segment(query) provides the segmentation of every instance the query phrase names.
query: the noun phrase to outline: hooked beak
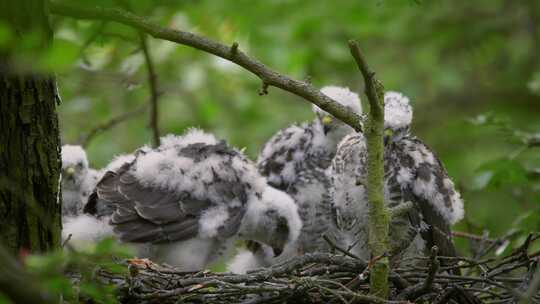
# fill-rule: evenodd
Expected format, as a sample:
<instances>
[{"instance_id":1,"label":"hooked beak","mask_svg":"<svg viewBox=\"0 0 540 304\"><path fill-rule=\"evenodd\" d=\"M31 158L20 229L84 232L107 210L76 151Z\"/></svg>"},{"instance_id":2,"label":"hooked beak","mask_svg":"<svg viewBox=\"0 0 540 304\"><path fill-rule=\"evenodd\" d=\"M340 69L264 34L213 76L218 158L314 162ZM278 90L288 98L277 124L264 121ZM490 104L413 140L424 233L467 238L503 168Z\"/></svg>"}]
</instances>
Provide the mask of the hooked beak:
<instances>
[{"instance_id":1,"label":"hooked beak","mask_svg":"<svg viewBox=\"0 0 540 304\"><path fill-rule=\"evenodd\" d=\"M323 117L321 121L322 121L324 134L326 135L330 130L330 126L333 120L333 118L331 116L327 115Z\"/></svg>"},{"instance_id":2,"label":"hooked beak","mask_svg":"<svg viewBox=\"0 0 540 304\"><path fill-rule=\"evenodd\" d=\"M71 176L73 176L75 172L75 168L71 166L67 168L66 169L65 171L66 175Z\"/></svg>"},{"instance_id":3,"label":"hooked beak","mask_svg":"<svg viewBox=\"0 0 540 304\"><path fill-rule=\"evenodd\" d=\"M283 248L277 247L272 247L273 253L274 253L274 257L276 257L280 255L283 252Z\"/></svg>"},{"instance_id":4,"label":"hooked beak","mask_svg":"<svg viewBox=\"0 0 540 304\"><path fill-rule=\"evenodd\" d=\"M388 128L384 130L384 134L383 139L385 145L393 139L394 131L393 129Z\"/></svg>"}]
</instances>

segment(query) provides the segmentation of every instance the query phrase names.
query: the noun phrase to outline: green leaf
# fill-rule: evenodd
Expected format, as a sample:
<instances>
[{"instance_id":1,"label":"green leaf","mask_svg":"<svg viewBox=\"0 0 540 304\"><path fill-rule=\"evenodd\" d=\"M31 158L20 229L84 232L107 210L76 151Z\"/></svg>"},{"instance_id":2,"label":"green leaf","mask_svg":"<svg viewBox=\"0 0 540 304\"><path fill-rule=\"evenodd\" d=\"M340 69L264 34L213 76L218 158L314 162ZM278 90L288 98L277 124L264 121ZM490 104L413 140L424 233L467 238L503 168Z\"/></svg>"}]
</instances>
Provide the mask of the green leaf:
<instances>
[{"instance_id":1,"label":"green leaf","mask_svg":"<svg viewBox=\"0 0 540 304\"><path fill-rule=\"evenodd\" d=\"M528 233L529 232L536 231L540 231L540 208L536 208L534 209L529 211L524 214L517 219L515 225L518 229L519 228Z\"/></svg>"},{"instance_id":2,"label":"green leaf","mask_svg":"<svg viewBox=\"0 0 540 304\"><path fill-rule=\"evenodd\" d=\"M75 63L78 57L79 53L79 47L72 42L64 39L55 39L51 47L48 48L42 56L40 63L41 68L52 71L61 71L65 70Z\"/></svg>"},{"instance_id":3,"label":"green leaf","mask_svg":"<svg viewBox=\"0 0 540 304\"><path fill-rule=\"evenodd\" d=\"M523 166L520 163L512 159L502 158L487 162L480 166L477 172L484 175L488 172L491 173L491 176L484 176L487 180L486 184L491 187L498 188L511 185L521 185L527 183L528 179L527 176L527 172Z\"/></svg>"},{"instance_id":4,"label":"green leaf","mask_svg":"<svg viewBox=\"0 0 540 304\"><path fill-rule=\"evenodd\" d=\"M6 46L12 41L13 35L11 29L5 24L1 22L0 23L0 47L2 47Z\"/></svg>"}]
</instances>

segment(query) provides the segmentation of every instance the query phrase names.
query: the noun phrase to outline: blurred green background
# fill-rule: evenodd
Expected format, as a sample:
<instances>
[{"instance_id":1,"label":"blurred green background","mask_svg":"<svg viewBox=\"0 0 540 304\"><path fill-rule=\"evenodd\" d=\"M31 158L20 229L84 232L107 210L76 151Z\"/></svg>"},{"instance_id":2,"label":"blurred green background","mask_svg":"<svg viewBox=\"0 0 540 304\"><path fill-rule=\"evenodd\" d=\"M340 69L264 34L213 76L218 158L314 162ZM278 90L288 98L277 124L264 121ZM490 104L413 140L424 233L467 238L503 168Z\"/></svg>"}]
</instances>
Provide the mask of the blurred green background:
<instances>
[{"instance_id":1,"label":"blurred green background","mask_svg":"<svg viewBox=\"0 0 540 304\"><path fill-rule=\"evenodd\" d=\"M278 71L298 79L309 78L318 87L330 84L346 86L363 93L363 80L348 51L347 40L353 38L358 40L372 68L376 71L388 90L398 90L409 96L415 109L413 131L437 152L461 190L465 200L467 216L455 229L480 233L486 228L493 236L505 234L513 227L522 231L540 230L540 194L533 170L540 167L540 148L523 149L522 135L540 131L540 2L499 0L455 1L358 0L326 1L280 0L254 1L152 1L146 0L104 1L79 1L81 5L95 5L125 7L164 26L195 32L226 44L239 43L240 49ZM155 64L160 95L159 121L162 133L180 133L190 126L200 126L239 147L246 147L248 155L255 157L264 142L278 130L292 123L312 119L310 103L273 87L267 96L258 96L260 82L255 76L228 62L188 47L149 38L150 52ZM59 108L63 143L75 143L90 130L114 117L133 110L148 103L150 94L146 68L137 33L130 28L110 22L83 21L62 17L53 17L55 40L49 59L56 72L63 101ZM151 140L147 111L93 138L87 147L91 166L102 167L116 154L129 152Z\"/></svg>"}]
</instances>

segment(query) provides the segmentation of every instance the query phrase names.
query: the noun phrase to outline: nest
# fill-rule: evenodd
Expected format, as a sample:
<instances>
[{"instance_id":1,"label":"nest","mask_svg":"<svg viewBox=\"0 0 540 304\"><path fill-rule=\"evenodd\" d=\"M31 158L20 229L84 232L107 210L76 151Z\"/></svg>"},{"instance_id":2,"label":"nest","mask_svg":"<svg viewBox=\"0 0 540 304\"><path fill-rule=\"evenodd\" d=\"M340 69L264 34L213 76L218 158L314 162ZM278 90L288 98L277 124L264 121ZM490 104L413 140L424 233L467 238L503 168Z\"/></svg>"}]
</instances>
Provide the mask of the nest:
<instances>
[{"instance_id":1,"label":"nest","mask_svg":"<svg viewBox=\"0 0 540 304\"><path fill-rule=\"evenodd\" d=\"M386 300L369 294L369 274L372 263L368 263L343 252L306 254L268 268L257 269L246 274L214 273L207 271L185 273L170 267L155 264L147 260L131 260L127 262L130 271L128 277L101 271L98 275L103 282L116 285L120 301L124 303L305 303L513 303L540 303L540 270L537 266L540 258L540 252L529 253L529 246L540 237L530 235L522 246L503 257L478 259L462 257L449 257L437 256L437 249L433 247L431 256L411 258L410 266L391 269L389 278L390 284L390 298Z\"/></svg>"}]
</instances>

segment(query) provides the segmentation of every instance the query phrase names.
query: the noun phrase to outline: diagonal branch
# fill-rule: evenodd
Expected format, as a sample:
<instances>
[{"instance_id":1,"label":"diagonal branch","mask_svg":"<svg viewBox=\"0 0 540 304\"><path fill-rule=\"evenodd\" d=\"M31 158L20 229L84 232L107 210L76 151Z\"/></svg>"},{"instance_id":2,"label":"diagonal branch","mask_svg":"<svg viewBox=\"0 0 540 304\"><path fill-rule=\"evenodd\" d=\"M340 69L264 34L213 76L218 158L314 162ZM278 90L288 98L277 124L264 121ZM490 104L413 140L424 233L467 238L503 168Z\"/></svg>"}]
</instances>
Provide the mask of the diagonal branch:
<instances>
[{"instance_id":1,"label":"diagonal branch","mask_svg":"<svg viewBox=\"0 0 540 304\"><path fill-rule=\"evenodd\" d=\"M158 119L158 101L159 95L157 85L157 75L156 75L153 63L148 47L146 36L147 35L141 32L139 34L141 47L143 52L146 64L147 69L148 79L150 90L150 107L149 126L152 132L153 147L156 147L160 145L160 135Z\"/></svg>"},{"instance_id":2,"label":"diagonal branch","mask_svg":"<svg viewBox=\"0 0 540 304\"><path fill-rule=\"evenodd\" d=\"M96 126L92 129L83 135L79 138L78 142L81 146L86 147L93 138L103 132L108 130L112 128L120 123L132 118L145 112L147 108L147 105L143 105L131 111L123 113L117 116L113 117L107 121Z\"/></svg>"},{"instance_id":3,"label":"diagonal branch","mask_svg":"<svg viewBox=\"0 0 540 304\"><path fill-rule=\"evenodd\" d=\"M162 27L155 23L129 12L119 9L97 7L91 8L79 7L62 3L50 2L49 7L50 13L83 19L90 19L112 21L124 24L154 37L189 46L225 59L235 63L259 77L263 84L264 91L269 86L277 87L301 97L316 105L352 127L357 131L361 131L361 117L350 111L344 106L323 94L318 89L307 82L298 81L274 71L259 61L250 57L241 51L237 43L230 46L225 45L193 33Z\"/></svg>"}]
</instances>

